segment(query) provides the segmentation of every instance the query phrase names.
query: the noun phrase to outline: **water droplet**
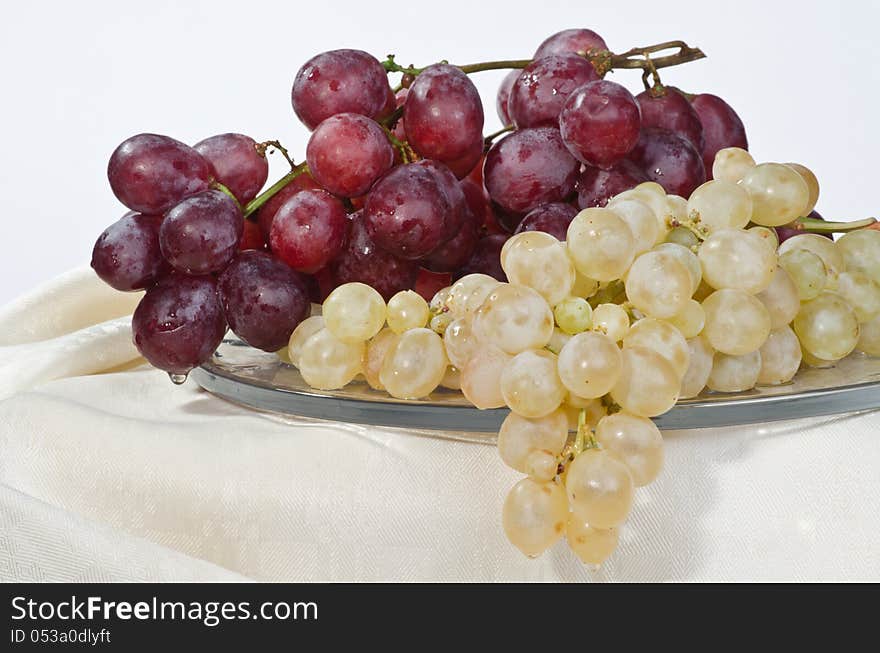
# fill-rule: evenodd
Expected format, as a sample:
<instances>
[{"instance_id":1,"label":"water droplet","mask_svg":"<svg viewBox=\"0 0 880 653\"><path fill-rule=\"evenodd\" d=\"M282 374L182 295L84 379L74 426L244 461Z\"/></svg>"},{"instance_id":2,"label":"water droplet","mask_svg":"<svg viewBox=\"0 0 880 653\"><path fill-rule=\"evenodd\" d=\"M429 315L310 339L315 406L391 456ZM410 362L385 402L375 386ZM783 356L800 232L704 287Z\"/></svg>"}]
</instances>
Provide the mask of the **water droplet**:
<instances>
[{"instance_id":1,"label":"water droplet","mask_svg":"<svg viewBox=\"0 0 880 653\"><path fill-rule=\"evenodd\" d=\"M172 382L176 385L181 385L185 383L188 377L188 374L183 374L169 373L169 377Z\"/></svg>"}]
</instances>

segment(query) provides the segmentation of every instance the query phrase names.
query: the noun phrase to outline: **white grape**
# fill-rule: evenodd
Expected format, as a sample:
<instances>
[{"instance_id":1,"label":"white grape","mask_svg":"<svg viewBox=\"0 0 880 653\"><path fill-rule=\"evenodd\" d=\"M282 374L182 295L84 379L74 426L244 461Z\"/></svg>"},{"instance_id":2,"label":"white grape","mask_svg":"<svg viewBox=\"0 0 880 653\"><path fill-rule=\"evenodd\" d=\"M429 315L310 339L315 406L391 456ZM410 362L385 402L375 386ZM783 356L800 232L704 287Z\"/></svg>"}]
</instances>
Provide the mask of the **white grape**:
<instances>
[{"instance_id":1,"label":"white grape","mask_svg":"<svg viewBox=\"0 0 880 653\"><path fill-rule=\"evenodd\" d=\"M721 180L736 184L740 182L752 168L756 166L755 160L746 150L736 147L728 147L720 150L716 153L712 168L712 175L714 179Z\"/></svg>"},{"instance_id":2,"label":"white grape","mask_svg":"<svg viewBox=\"0 0 880 653\"><path fill-rule=\"evenodd\" d=\"M842 249L838 247L836 243L828 238L815 234L799 234L788 239L781 244L778 250L780 257L793 250L801 249L809 251L817 255L824 263L828 277L825 288L829 289L835 287L837 282L837 276L846 269Z\"/></svg>"},{"instance_id":3,"label":"white grape","mask_svg":"<svg viewBox=\"0 0 880 653\"><path fill-rule=\"evenodd\" d=\"M606 335L614 341L619 342L624 338L630 327L630 320L626 310L616 304L605 303L597 306L592 313L592 329Z\"/></svg>"},{"instance_id":4,"label":"white grape","mask_svg":"<svg viewBox=\"0 0 880 653\"><path fill-rule=\"evenodd\" d=\"M498 347L510 354L516 354L529 349L537 349L545 346L553 335L554 319L550 307L541 295L531 288L510 284L499 284L487 297L474 316L473 329L478 339Z\"/></svg>"},{"instance_id":5,"label":"white grape","mask_svg":"<svg viewBox=\"0 0 880 653\"><path fill-rule=\"evenodd\" d=\"M294 330L290 338L288 346L288 358L294 366L299 367L299 362L305 343L311 336L325 328L324 319L321 315L313 315L302 321Z\"/></svg>"},{"instance_id":6,"label":"white grape","mask_svg":"<svg viewBox=\"0 0 880 653\"><path fill-rule=\"evenodd\" d=\"M508 414L501 426L498 437L498 448L500 456L506 465L519 472L528 474L529 455L535 451L543 451L554 457L560 455L568 438L568 420L564 411L557 410L541 418L529 419L512 412ZM555 474L555 470L552 475L539 480L550 480Z\"/></svg>"},{"instance_id":7,"label":"white grape","mask_svg":"<svg viewBox=\"0 0 880 653\"><path fill-rule=\"evenodd\" d=\"M672 317L665 320L673 326L687 339L694 338L702 332L705 324L705 312L701 303L697 302L696 300L690 299L679 313Z\"/></svg>"},{"instance_id":8,"label":"white grape","mask_svg":"<svg viewBox=\"0 0 880 653\"><path fill-rule=\"evenodd\" d=\"M380 376L381 371L386 355L396 344L399 338L397 334L391 329L386 327L381 330L377 335L366 344L366 350L363 367L363 373L369 385L376 390L384 390L385 388L381 381Z\"/></svg>"},{"instance_id":9,"label":"white grape","mask_svg":"<svg viewBox=\"0 0 880 653\"><path fill-rule=\"evenodd\" d=\"M554 306L569 295L575 282L575 267L566 252L565 246L549 234L537 231L526 231L513 236L506 241L501 251L500 258L502 267L506 274L510 283L532 288L544 297L549 305Z\"/></svg>"},{"instance_id":10,"label":"white grape","mask_svg":"<svg viewBox=\"0 0 880 653\"><path fill-rule=\"evenodd\" d=\"M452 321L445 330L443 340L447 355L452 364L461 370L481 346L473 332L472 317L463 317Z\"/></svg>"},{"instance_id":11,"label":"white grape","mask_svg":"<svg viewBox=\"0 0 880 653\"><path fill-rule=\"evenodd\" d=\"M524 417L531 418L539 418L549 414L558 408L565 397L566 391L557 371L557 356L545 350L529 350L518 354L508 361L502 372L500 382L502 395L506 404L511 410Z\"/></svg>"},{"instance_id":12,"label":"white grape","mask_svg":"<svg viewBox=\"0 0 880 653\"><path fill-rule=\"evenodd\" d=\"M838 239L835 244L842 257L846 271L860 273L880 284L880 231L873 229L860 229L845 234Z\"/></svg>"},{"instance_id":13,"label":"white grape","mask_svg":"<svg viewBox=\"0 0 880 653\"><path fill-rule=\"evenodd\" d=\"M730 228L739 229L745 227L751 219L752 209L752 200L749 194L742 186L732 182L721 180L711 180L698 187L692 194L688 201L688 216L692 219L699 218L699 223L711 232L719 229Z\"/></svg>"},{"instance_id":14,"label":"white grape","mask_svg":"<svg viewBox=\"0 0 880 653\"><path fill-rule=\"evenodd\" d=\"M558 355L566 343L570 340L572 336L563 332L560 328L555 328L550 340L546 346L546 349Z\"/></svg>"},{"instance_id":15,"label":"white grape","mask_svg":"<svg viewBox=\"0 0 880 653\"><path fill-rule=\"evenodd\" d=\"M756 385L761 368L761 355L759 350L740 356L731 356L717 351L714 357L712 370L707 381L707 387L711 390L718 392L741 392L752 388Z\"/></svg>"},{"instance_id":16,"label":"white grape","mask_svg":"<svg viewBox=\"0 0 880 653\"><path fill-rule=\"evenodd\" d=\"M786 325L771 332L769 337L760 350L761 358L761 366L757 381L761 385L777 385L786 383L792 379L800 366L802 358L801 346L796 335L792 329Z\"/></svg>"},{"instance_id":17,"label":"white grape","mask_svg":"<svg viewBox=\"0 0 880 653\"><path fill-rule=\"evenodd\" d=\"M700 248L698 256L702 266L703 278L711 287L718 289L730 288L743 290L751 294L756 294L768 286L777 267L777 256L767 248L760 236L744 230L728 229L721 229L709 235Z\"/></svg>"},{"instance_id":18,"label":"white grape","mask_svg":"<svg viewBox=\"0 0 880 653\"><path fill-rule=\"evenodd\" d=\"M742 181L742 185L751 195L753 203L752 222L764 226L782 226L808 213L809 191L807 184L798 172L786 165L775 163L763 163L749 170Z\"/></svg>"},{"instance_id":19,"label":"white grape","mask_svg":"<svg viewBox=\"0 0 880 653\"><path fill-rule=\"evenodd\" d=\"M632 477L627 467L605 451L594 449L588 449L576 457L568 467L565 483L569 506L574 514L594 527L601 528L612 528L620 525L625 521L631 509L634 491Z\"/></svg>"},{"instance_id":20,"label":"white grape","mask_svg":"<svg viewBox=\"0 0 880 653\"><path fill-rule=\"evenodd\" d=\"M385 323L386 317L386 305L381 295L374 288L359 282L353 282L341 285L331 292L323 304L323 315L326 326L340 341L352 343L364 342L376 335Z\"/></svg>"},{"instance_id":21,"label":"white grape","mask_svg":"<svg viewBox=\"0 0 880 653\"><path fill-rule=\"evenodd\" d=\"M583 564L593 566L602 564L612 555L618 545L619 533L618 528L602 529L594 528L585 521L571 514L566 527L566 539L570 549L580 560Z\"/></svg>"},{"instance_id":22,"label":"white grape","mask_svg":"<svg viewBox=\"0 0 880 653\"><path fill-rule=\"evenodd\" d=\"M689 367L682 381L680 398L693 398L700 394L706 386L713 364L714 351L703 336L698 336L688 340L690 359Z\"/></svg>"},{"instance_id":23,"label":"white grape","mask_svg":"<svg viewBox=\"0 0 880 653\"><path fill-rule=\"evenodd\" d=\"M676 328L667 322L651 318L644 318L633 325L623 341L623 349L626 350L635 347L646 348L656 352L672 365L679 378L683 377L689 365L689 350L686 340Z\"/></svg>"},{"instance_id":24,"label":"white grape","mask_svg":"<svg viewBox=\"0 0 880 653\"><path fill-rule=\"evenodd\" d=\"M589 330L592 325L592 309L589 303L584 299L580 297L569 297L554 306L553 312L555 320L560 330L569 335L574 335Z\"/></svg>"},{"instance_id":25,"label":"white grape","mask_svg":"<svg viewBox=\"0 0 880 653\"><path fill-rule=\"evenodd\" d=\"M389 394L399 399L414 399L427 396L437 388L444 376L448 362L442 340L433 330L425 328L416 328L404 332L386 354L380 373L380 380Z\"/></svg>"},{"instance_id":26,"label":"white grape","mask_svg":"<svg viewBox=\"0 0 880 653\"><path fill-rule=\"evenodd\" d=\"M857 349L871 356L877 357L880 356L880 316L879 316L864 324L860 325L860 337L857 345Z\"/></svg>"},{"instance_id":27,"label":"white grape","mask_svg":"<svg viewBox=\"0 0 880 653\"><path fill-rule=\"evenodd\" d=\"M820 189L818 180L815 174L808 167L795 163L788 163L787 166L795 170L804 181L808 189L808 201L803 213L804 216L809 215L813 210L817 204L820 193Z\"/></svg>"},{"instance_id":28,"label":"white grape","mask_svg":"<svg viewBox=\"0 0 880 653\"><path fill-rule=\"evenodd\" d=\"M655 247L655 251L663 252L672 256L685 266L689 273L692 284L692 291L688 294L692 296L701 283L702 277L702 267L699 259L695 253L687 247L676 243L664 243Z\"/></svg>"},{"instance_id":29,"label":"white grape","mask_svg":"<svg viewBox=\"0 0 880 653\"><path fill-rule=\"evenodd\" d=\"M779 329L791 323L800 309L800 298L798 289L788 272L782 267L778 267L769 286L759 293L757 297L763 304L767 310L771 321L771 329Z\"/></svg>"},{"instance_id":30,"label":"white grape","mask_svg":"<svg viewBox=\"0 0 880 653\"><path fill-rule=\"evenodd\" d=\"M483 274L470 274L461 278L450 287L445 305L454 318L463 317L475 312L494 289L502 283L493 277Z\"/></svg>"},{"instance_id":31,"label":"white grape","mask_svg":"<svg viewBox=\"0 0 880 653\"><path fill-rule=\"evenodd\" d=\"M844 272L839 275L837 292L848 302L853 309L860 323L869 322L880 313L880 285L859 272Z\"/></svg>"},{"instance_id":32,"label":"white grape","mask_svg":"<svg viewBox=\"0 0 880 653\"><path fill-rule=\"evenodd\" d=\"M443 377L440 382L440 386L452 390L461 390L461 371L456 367L452 365L449 365L446 370Z\"/></svg>"},{"instance_id":33,"label":"white grape","mask_svg":"<svg viewBox=\"0 0 880 653\"><path fill-rule=\"evenodd\" d=\"M804 349L817 358L828 361L838 360L846 356L854 350L860 336L859 322L854 310L839 294L826 291L814 299L803 303L800 311L793 323L793 327Z\"/></svg>"},{"instance_id":34,"label":"white grape","mask_svg":"<svg viewBox=\"0 0 880 653\"><path fill-rule=\"evenodd\" d=\"M683 264L670 254L663 251L651 251L640 255L635 260L627 275L625 285L627 297L637 309L650 316L661 318L671 317L681 311L691 296L694 289L691 276Z\"/></svg>"},{"instance_id":35,"label":"white grape","mask_svg":"<svg viewBox=\"0 0 880 653\"><path fill-rule=\"evenodd\" d=\"M676 403L681 387L681 378L671 364L657 352L643 347L633 347L622 351L622 364L620 377L610 393L613 400L625 410L636 415L651 417L665 413Z\"/></svg>"},{"instance_id":36,"label":"white grape","mask_svg":"<svg viewBox=\"0 0 880 653\"><path fill-rule=\"evenodd\" d=\"M824 289L827 284L827 269L823 260L812 251L804 249L793 249L780 255L779 264L789 275L796 287L800 301L806 301L817 297Z\"/></svg>"},{"instance_id":37,"label":"white grape","mask_svg":"<svg viewBox=\"0 0 880 653\"><path fill-rule=\"evenodd\" d=\"M577 214L568 227L566 243L569 255L579 273L589 278L602 282L611 281L622 277L632 262L635 252L635 245L632 233L628 225L613 211L606 208L588 208Z\"/></svg>"},{"instance_id":38,"label":"white grape","mask_svg":"<svg viewBox=\"0 0 880 653\"><path fill-rule=\"evenodd\" d=\"M536 558L561 538L564 533L569 514L566 494L562 487L553 482L540 482L528 477L516 483L505 500L502 512L502 522L505 533L511 543L527 556Z\"/></svg>"},{"instance_id":39,"label":"white grape","mask_svg":"<svg viewBox=\"0 0 880 653\"><path fill-rule=\"evenodd\" d=\"M430 317L429 307L426 301L417 293L411 290L406 290L396 293L389 301L387 307L387 324L395 333L400 334L410 329L425 327Z\"/></svg>"},{"instance_id":40,"label":"white grape","mask_svg":"<svg viewBox=\"0 0 880 653\"><path fill-rule=\"evenodd\" d=\"M661 235L660 223L650 206L639 200L632 199L615 202L612 209L629 227L632 233L634 241L634 250L636 255L640 254L649 250L661 240Z\"/></svg>"},{"instance_id":41,"label":"white grape","mask_svg":"<svg viewBox=\"0 0 880 653\"><path fill-rule=\"evenodd\" d=\"M624 412L619 412L600 419L594 436L602 448L625 465L630 470L635 487L641 487L649 484L658 476L662 468L664 459L663 440L659 430L652 420Z\"/></svg>"},{"instance_id":42,"label":"white grape","mask_svg":"<svg viewBox=\"0 0 880 653\"><path fill-rule=\"evenodd\" d=\"M742 355L758 350L771 332L771 320L769 312L759 299L741 290L726 289L717 291L704 300L705 322L703 334L714 349L725 354L735 356Z\"/></svg>"},{"instance_id":43,"label":"white grape","mask_svg":"<svg viewBox=\"0 0 880 653\"><path fill-rule=\"evenodd\" d=\"M608 393L618 380L621 371L622 357L617 343L607 336L596 332L585 332L573 336L560 351L558 359L558 374L565 387L573 394L579 397L588 399L600 397Z\"/></svg>"},{"instance_id":44,"label":"white grape","mask_svg":"<svg viewBox=\"0 0 880 653\"><path fill-rule=\"evenodd\" d=\"M461 390L465 397L476 407L480 409L498 408L506 405L501 391L501 376L505 366L512 356L495 347L489 346L483 346L472 357L461 370Z\"/></svg>"},{"instance_id":45,"label":"white grape","mask_svg":"<svg viewBox=\"0 0 880 653\"><path fill-rule=\"evenodd\" d=\"M338 339L327 327L310 336L303 345L299 360L299 370L307 384L314 388L326 390L342 388L353 380L362 370L365 347L364 341L352 342L345 342Z\"/></svg>"}]
</instances>

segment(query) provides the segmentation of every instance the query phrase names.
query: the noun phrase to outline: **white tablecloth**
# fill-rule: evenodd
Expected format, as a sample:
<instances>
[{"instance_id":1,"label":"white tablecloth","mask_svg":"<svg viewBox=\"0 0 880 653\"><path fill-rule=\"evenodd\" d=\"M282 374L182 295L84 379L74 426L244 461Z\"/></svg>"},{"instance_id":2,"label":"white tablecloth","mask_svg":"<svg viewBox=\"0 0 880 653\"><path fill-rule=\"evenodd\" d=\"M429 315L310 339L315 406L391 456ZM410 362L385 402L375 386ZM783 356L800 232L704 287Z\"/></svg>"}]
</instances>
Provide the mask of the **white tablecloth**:
<instances>
[{"instance_id":1,"label":"white tablecloth","mask_svg":"<svg viewBox=\"0 0 880 653\"><path fill-rule=\"evenodd\" d=\"M666 468L656 483L640 491L616 555L597 573L584 569L561 542L539 560L527 560L505 541L500 524L501 501L518 476L503 466L494 447L420 437L401 432L331 423L286 421L231 405L200 390L193 382L177 388L161 373L138 364L126 317L138 298L104 288L87 269L73 271L0 311L0 581L238 580L339 581L569 581L880 580L880 412L746 427L666 433Z\"/></svg>"}]
</instances>

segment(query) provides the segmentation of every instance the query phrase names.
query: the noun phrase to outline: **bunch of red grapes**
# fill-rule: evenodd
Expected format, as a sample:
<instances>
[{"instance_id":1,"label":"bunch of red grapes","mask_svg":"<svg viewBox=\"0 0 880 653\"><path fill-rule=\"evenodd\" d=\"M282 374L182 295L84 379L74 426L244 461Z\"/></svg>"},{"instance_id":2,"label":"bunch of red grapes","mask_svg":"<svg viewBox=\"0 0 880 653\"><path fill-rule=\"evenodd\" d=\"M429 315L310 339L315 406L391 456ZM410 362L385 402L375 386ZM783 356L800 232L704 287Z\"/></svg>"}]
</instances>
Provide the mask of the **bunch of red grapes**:
<instances>
[{"instance_id":1,"label":"bunch of red grapes","mask_svg":"<svg viewBox=\"0 0 880 653\"><path fill-rule=\"evenodd\" d=\"M164 135L142 134L129 138L112 153L107 172L113 192L130 211L103 232L94 247L92 266L102 279L120 291L148 290L133 315L134 343L149 362L177 377L209 359L229 328L250 345L271 352L285 347L294 328L310 313L310 301L320 302L337 285L357 281L373 286L386 300L400 290L414 288L426 297L465 274L480 272L504 280L498 254L510 234L526 230L543 230L564 241L568 224L581 208L603 206L613 196L649 179L685 198L709 177L718 149L747 146L743 124L730 106L715 95L692 95L658 84L635 96L620 84L604 79L609 52L603 38L589 29L570 29L546 38L528 64L509 73L498 90L497 111L508 133L494 143L483 135L484 113L478 91L463 68L444 63L406 71L396 93L389 84L389 71L401 72L401 67L357 50L335 50L316 55L298 71L292 88L293 111L312 132L303 163L259 196L267 180L266 146L240 134L218 134L191 147Z\"/></svg>"}]
</instances>

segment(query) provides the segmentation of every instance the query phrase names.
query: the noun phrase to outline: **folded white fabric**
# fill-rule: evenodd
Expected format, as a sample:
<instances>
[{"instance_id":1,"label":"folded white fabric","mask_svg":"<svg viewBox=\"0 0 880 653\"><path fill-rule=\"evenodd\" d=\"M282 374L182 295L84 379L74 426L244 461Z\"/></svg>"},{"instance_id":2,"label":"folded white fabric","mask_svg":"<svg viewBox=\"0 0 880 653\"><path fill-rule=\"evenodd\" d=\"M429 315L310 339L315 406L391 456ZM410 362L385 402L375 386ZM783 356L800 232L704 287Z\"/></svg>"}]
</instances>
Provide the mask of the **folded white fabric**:
<instances>
[{"instance_id":1,"label":"folded white fabric","mask_svg":"<svg viewBox=\"0 0 880 653\"><path fill-rule=\"evenodd\" d=\"M319 421L287 420L234 406L199 390L193 382L176 388L163 373L147 368L84 377L136 358L124 318L112 321L132 298L99 290L88 272L79 271L0 312L4 342L0 386L9 397L0 403L0 580L152 580L459 581L880 580L880 514L875 507L880 488L880 414L872 413L747 427L666 433L666 467L658 482L638 492L636 506L614 557L598 573L585 570L561 543L539 560L527 560L505 541L500 524L501 501L518 476L503 466L493 447L421 437L404 432ZM56 316L47 296L77 315Z\"/></svg>"}]
</instances>

